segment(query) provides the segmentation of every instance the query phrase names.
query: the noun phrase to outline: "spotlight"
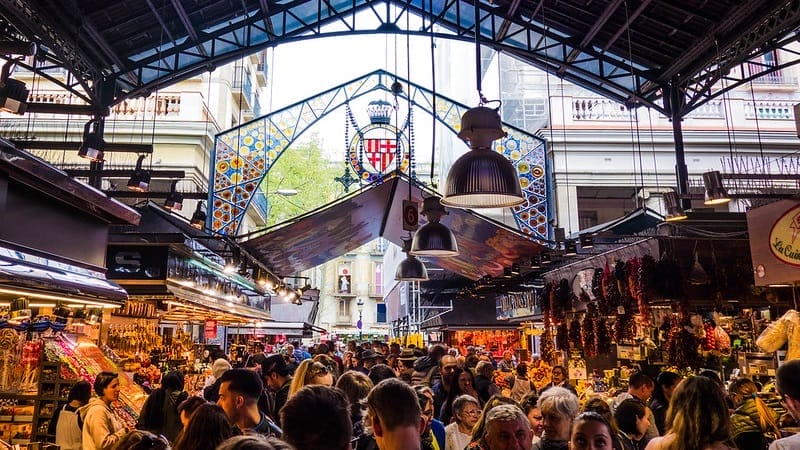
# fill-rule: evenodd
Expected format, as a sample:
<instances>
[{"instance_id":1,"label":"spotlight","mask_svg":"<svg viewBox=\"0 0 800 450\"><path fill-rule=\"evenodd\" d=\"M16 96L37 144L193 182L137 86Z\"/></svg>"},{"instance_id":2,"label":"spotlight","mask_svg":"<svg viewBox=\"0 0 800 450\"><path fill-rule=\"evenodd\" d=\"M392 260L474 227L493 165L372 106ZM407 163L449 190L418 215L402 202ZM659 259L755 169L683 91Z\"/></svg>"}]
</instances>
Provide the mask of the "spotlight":
<instances>
[{"instance_id":1,"label":"spotlight","mask_svg":"<svg viewBox=\"0 0 800 450\"><path fill-rule=\"evenodd\" d=\"M668 222L679 221L687 219L687 216L681 205L679 197L677 193L678 192L670 191L664 193L663 198L665 205L666 214L665 219Z\"/></svg>"},{"instance_id":2,"label":"spotlight","mask_svg":"<svg viewBox=\"0 0 800 450\"><path fill-rule=\"evenodd\" d=\"M104 154L105 142L101 136L99 129L101 124L100 119L92 119L84 126L84 140L79 149L78 155L83 158L88 159L93 162L102 162L104 158Z\"/></svg>"},{"instance_id":3,"label":"spotlight","mask_svg":"<svg viewBox=\"0 0 800 450\"><path fill-rule=\"evenodd\" d=\"M148 155L143 154L138 157L135 170L133 174L127 183L128 190L139 192L145 192L148 190L151 177L150 173L142 168L142 162Z\"/></svg>"},{"instance_id":4,"label":"spotlight","mask_svg":"<svg viewBox=\"0 0 800 450\"><path fill-rule=\"evenodd\" d=\"M565 256L572 256L577 254L577 246L575 241L573 240L568 240L564 242Z\"/></svg>"},{"instance_id":5,"label":"spotlight","mask_svg":"<svg viewBox=\"0 0 800 450\"><path fill-rule=\"evenodd\" d=\"M13 114L22 115L26 113L28 96L29 92L25 83L9 77L15 66L18 59L10 60L4 65L0 74L0 110Z\"/></svg>"},{"instance_id":6,"label":"spotlight","mask_svg":"<svg viewBox=\"0 0 800 450\"><path fill-rule=\"evenodd\" d=\"M517 263L513 263L511 267L511 274L515 276L521 275L520 274L520 265Z\"/></svg>"},{"instance_id":7,"label":"spotlight","mask_svg":"<svg viewBox=\"0 0 800 450\"><path fill-rule=\"evenodd\" d=\"M183 199L183 195L179 192L177 192L176 187L179 180L172 180L170 191L166 198L164 203L164 207L172 211L180 211L182 208Z\"/></svg>"},{"instance_id":8,"label":"spotlight","mask_svg":"<svg viewBox=\"0 0 800 450\"><path fill-rule=\"evenodd\" d=\"M580 234L579 237L580 245L582 249L588 249L593 248L594 244L594 236L589 233L583 233L585 234Z\"/></svg>"},{"instance_id":9,"label":"spotlight","mask_svg":"<svg viewBox=\"0 0 800 450\"><path fill-rule=\"evenodd\" d=\"M704 205L717 205L727 203L731 200L723 184L721 175L719 171L710 171L703 174L703 180L705 187L705 198Z\"/></svg>"},{"instance_id":10,"label":"spotlight","mask_svg":"<svg viewBox=\"0 0 800 450\"><path fill-rule=\"evenodd\" d=\"M542 262L541 255L537 254L531 257L531 268L536 269L538 269L542 267Z\"/></svg>"},{"instance_id":11,"label":"spotlight","mask_svg":"<svg viewBox=\"0 0 800 450\"><path fill-rule=\"evenodd\" d=\"M543 265L547 265L551 263L552 263L552 258L551 254L547 251L543 251L540 255L541 264Z\"/></svg>"},{"instance_id":12,"label":"spotlight","mask_svg":"<svg viewBox=\"0 0 800 450\"><path fill-rule=\"evenodd\" d=\"M203 202L201 201L197 203L196 209L193 214L190 221L190 225L194 228L201 230L204 228L206 221L206 213L202 211Z\"/></svg>"},{"instance_id":13,"label":"spotlight","mask_svg":"<svg viewBox=\"0 0 800 450\"><path fill-rule=\"evenodd\" d=\"M511 278L512 276L512 268L510 267L505 267L503 273L503 277L506 278Z\"/></svg>"}]
</instances>

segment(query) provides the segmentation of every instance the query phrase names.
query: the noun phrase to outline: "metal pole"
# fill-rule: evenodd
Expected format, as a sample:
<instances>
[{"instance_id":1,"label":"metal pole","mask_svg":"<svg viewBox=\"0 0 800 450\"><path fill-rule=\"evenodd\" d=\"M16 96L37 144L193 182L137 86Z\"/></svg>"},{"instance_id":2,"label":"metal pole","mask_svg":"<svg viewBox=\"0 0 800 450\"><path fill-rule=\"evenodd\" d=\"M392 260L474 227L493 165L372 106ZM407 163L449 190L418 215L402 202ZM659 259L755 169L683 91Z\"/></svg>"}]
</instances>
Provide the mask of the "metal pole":
<instances>
[{"instance_id":1,"label":"metal pole","mask_svg":"<svg viewBox=\"0 0 800 450\"><path fill-rule=\"evenodd\" d=\"M684 101L683 91L679 86L677 82L673 81L669 86L669 99L672 125L675 148L677 191L681 200L681 207L685 210L691 209L691 200L683 197L689 196L688 175L688 171L685 159L684 144L681 124Z\"/></svg>"}]
</instances>

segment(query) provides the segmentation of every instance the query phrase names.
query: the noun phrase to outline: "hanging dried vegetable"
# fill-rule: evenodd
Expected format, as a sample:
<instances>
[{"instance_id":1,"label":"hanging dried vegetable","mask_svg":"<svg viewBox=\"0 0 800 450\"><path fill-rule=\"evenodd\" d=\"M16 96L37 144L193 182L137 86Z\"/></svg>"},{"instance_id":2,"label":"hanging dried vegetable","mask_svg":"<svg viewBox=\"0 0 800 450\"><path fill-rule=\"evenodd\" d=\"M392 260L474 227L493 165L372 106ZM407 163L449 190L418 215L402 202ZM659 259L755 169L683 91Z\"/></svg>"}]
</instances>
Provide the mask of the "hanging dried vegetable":
<instances>
[{"instance_id":1,"label":"hanging dried vegetable","mask_svg":"<svg viewBox=\"0 0 800 450\"><path fill-rule=\"evenodd\" d=\"M594 330L598 355L606 355L611 353L611 347L612 337L606 321L603 317L594 318Z\"/></svg>"},{"instance_id":2,"label":"hanging dried vegetable","mask_svg":"<svg viewBox=\"0 0 800 450\"><path fill-rule=\"evenodd\" d=\"M541 344L541 359L552 365L555 359L555 348L552 335L550 329L551 326L550 321L549 314L545 314L544 321L544 331L540 338Z\"/></svg>"},{"instance_id":3,"label":"hanging dried vegetable","mask_svg":"<svg viewBox=\"0 0 800 450\"><path fill-rule=\"evenodd\" d=\"M630 283L629 281L632 271L632 266L630 262L618 261L615 267L615 277L617 280L618 287L620 294L620 299L619 306L622 306L625 315L633 314L633 308L635 301L631 294L631 291L629 287Z\"/></svg>"},{"instance_id":4,"label":"hanging dried vegetable","mask_svg":"<svg viewBox=\"0 0 800 450\"><path fill-rule=\"evenodd\" d=\"M655 267L655 261L649 255L645 255L640 260L637 272L636 283L636 297L640 320L643 326L647 327L652 324L652 317L650 312L649 303L651 292L652 272Z\"/></svg>"},{"instance_id":5,"label":"hanging dried vegetable","mask_svg":"<svg viewBox=\"0 0 800 450\"><path fill-rule=\"evenodd\" d=\"M596 319L592 318L588 315L584 319L581 326L581 334L584 353L585 357L593 357L598 355L598 345L597 336L595 328L595 323Z\"/></svg>"},{"instance_id":6,"label":"hanging dried vegetable","mask_svg":"<svg viewBox=\"0 0 800 450\"><path fill-rule=\"evenodd\" d=\"M607 262L606 263L603 278L603 294L606 301L605 305L606 309L601 311L601 314L606 315L615 314L616 310L620 303L620 294L616 280Z\"/></svg>"},{"instance_id":7,"label":"hanging dried vegetable","mask_svg":"<svg viewBox=\"0 0 800 450\"><path fill-rule=\"evenodd\" d=\"M593 273L592 284L592 293L599 304L605 302L605 298L603 292L603 280L604 272L603 268L596 268Z\"/></svg>"},{"instance_id":8,"label":"hanging dried vegetable","mask_svg":"<svg viewBox=\"0 0 800 450\"><path fill-rule=\"evenodd\" d=\"M581 326L581 322L576 318L570 322L569 327L569 344L571 348L577 350L582 348Z\"/></svg>"},{"instance_id":9,"label":"hanging dried vegetable","mask_svg":"<svg viewBox=\"0 0 800 450\"><path fill-rule=\"evenodd\" d=\"M624 341L631 341L635 339L636 331L636 323L633 314L626 311L626 313L617 315L616 328L616 339L617 343Z\"/></svg>"},{"instance_id":10,"label":"hanging dried vegetable","mask_svg":"<svg viewBox=\"0 0 800 450\"><path fill-rule=\"evenodd\" d=\"M571 300L572 290L569 281L565 278L561 278L556 289L555 297L556 307L553 314L554 318L559 321L563 320L566 311L571 309Z\"/></svg>"},{"instance_id":11,"label":"hanging dried vegetable","mask_svg":"<svg viewBox=\"0 0 800 450\"><path fill-rule=\"evenodd\" d=\"M570 345L568 327L566 321L563 321L557 325L556 330L556 346L558 350L563 351L570 352Z\"/></svg>"},{"instance_id":12,"label":"hanging dried vegetable","mask_svg":"<svg viewBox=\"0 0 800 450\"><path fill-rule=\"evenodd\" d=\"M702 345L702 349L707 351L716 350L716 339L714 329L715 328L714 324L709 321L705 321L703 326L705 331L705 336Z\"/></svg>"}]
</instances>

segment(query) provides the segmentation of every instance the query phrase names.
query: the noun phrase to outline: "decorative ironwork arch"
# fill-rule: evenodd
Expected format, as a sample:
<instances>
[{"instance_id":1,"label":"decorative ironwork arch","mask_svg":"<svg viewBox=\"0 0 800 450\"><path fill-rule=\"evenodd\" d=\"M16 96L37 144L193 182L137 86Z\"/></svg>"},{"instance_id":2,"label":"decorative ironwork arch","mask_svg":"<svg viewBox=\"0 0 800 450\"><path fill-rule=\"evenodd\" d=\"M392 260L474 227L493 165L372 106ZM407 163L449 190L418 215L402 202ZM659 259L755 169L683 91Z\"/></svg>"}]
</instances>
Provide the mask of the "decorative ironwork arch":
<instances>
[{"instance_id":1,"label":"decorative ironwork arch","mask_svg":"<svg viewBox=\"0 0 800 450\"><path fill-rule=\"evenodd\" d=\"M382 70L377 70L284 108L220 133L216 136L210 173L211 187L208 200L207 227L216 233L235 236L244 215L262 181L272 166L294 140L324 117L355 99L377 91L391 92L392 83L399 81L410 88L399 95L411 104L433 115L453 133L458 133L461 115L470 107L436 93L436 105L433 105L434 92ZM540 239L549 239L551 235L550 219L553 215L551 196L551 175L546 158L546 142L539 137L504 123L508 135L495 149L510 159L517 169L526 202L512 210L519 230Z\"/></svg>"}]
</instances>

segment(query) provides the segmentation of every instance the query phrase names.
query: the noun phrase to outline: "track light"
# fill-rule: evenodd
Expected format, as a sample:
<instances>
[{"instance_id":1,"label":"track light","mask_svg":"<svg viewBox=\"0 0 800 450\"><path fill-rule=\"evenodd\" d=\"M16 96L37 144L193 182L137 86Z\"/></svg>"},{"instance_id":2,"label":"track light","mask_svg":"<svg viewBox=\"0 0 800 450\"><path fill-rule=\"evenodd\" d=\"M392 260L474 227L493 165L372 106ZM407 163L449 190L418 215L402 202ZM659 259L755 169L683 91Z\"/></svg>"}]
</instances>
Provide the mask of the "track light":
<instances>
[{"instance_id":1,"label":"track light","mask_svg":"<svg viewBox=\"0 0 800 450\"><path fill-rule=\"evenodd\" d=\"M206 222L207 216L206 218L206 213L202 211L203 201L198 202L195 210L192 216L190 221L190 225L194 228L201 230L204 228Z\"/></svg>"},{"instance_id":2,"label":"track light","mask_svg":"<svg viewBox=\"0 0 800 450\"><path fill-rule=\"evenodd\" d=\"M145 192L148 190L151 177L150 173L142 168L142 161L149 155L143 154L138 157L135 169L133 174L127 183L128 190L139 192Z\"/></svg>"},{"instance_id":3,"label":"track light","mask_svg":"<svg viewBox=\"0 0 800 450\"><path fill-rule=\"evenodd\" d=\"M511 267L511 274L515 276L521 275L520 274L520 265L517 263L513 263Z\"/></svg>"},{"instance_id":4,"label":"track light","mask_svg":"<svg viewBox=\"0 0 800 450\"><path fill-rule=\"evenodd\" d=\"M584 233L579 235L579 239L581 248L584 249L588 249L593 248L594 244L594 236L589 233Z\"/></svg>"},{"instance_id":5,"label":"track light","mask_svg":"<svg viewBox=\"0 0 800 450\"><path fill-rule=\"evenodd\" d=\"M572 256L577 254L577 246L575 240L570 239L565 241L564 246L565 252L565 256Z\"/></svg>"},{"instance_id":6,"label":"track light","mask_svg":"<svg viewBox=\"0 0 800 450\"><path fill-rule=\"evenodd\" d=\"M503 277L506 278L511 278L512 276L512 268L510 267L505 267L503 271Z\"/></svg>"},{"instance_id":7,"label":"track light","mask_svg":"<svg viewBox=\"0 0 800 450\"><path fill-rule=\"evenodd\" d=\"M547 265L551 263L552 263L552 258L551 254L547 251L543 251L540 255L541 264L543 265Z\"/></svg>"},{"instance_id":8,"label":"track light","mask_svg":"<svg viewBox=\"0 0 800 450\"><path fill-rule=\"evenodd\" d=\"M531 268L534 269L538 269L542 267L542 264L541 255L537 254L531 257Z\"/></svg>"},{"instance_id":9,"label":"track light","mask_svg":"<svg viewBox=\"0 0 800 450\"><path fill-rule=\"evenodd\" d=\"M719 171L711 171L703 173L703 180L705 188L705 198L704 205L717 205L727 203L731 200L723 184L721 175Z\"/></svg>"},{"instance_id":10,"label":"track light","mask_svg":"<svg viewBox=\"0 0 800 450\"><path fill-rule=\"evenodd\" d=\"M687 219L687 216L681 205L679 196L675 191L664 192L663 198L665 205L666 214L665 219L668 222L679 221Z\"/></svg>"},{"instance_id":11,"label":"track light","mask_svg":"<svg viewBox=\"0 0 800 450\"><path fill-rule=\"evenodd\" d=\"M102 162L104 158L105 141L102 139L100 129L102 124L101 119L96 118L87 122L84 128L84 139L78 151L78 155L83 158L88 159L93 162Z\"/></svg>"},{"instance_id":12,"label":"track light","mask_svg":"<svg viewBox=\"0 0 800 450\"><path fill-rule=\"evenodd\" d=\"M13 114L22 115L27 111L27 102L29 92L24 82L9 77L19 59L16 58L9 61L4 65L0 74L0 110Z\"/></svg>"},{"instance_id":13,"label":"track light","mask_svg":"<svg viewBox=\"0 0 800 450\"><path fill-rule=\"evenodd\" d=\"M184 199L182 194L176 190L177 184L179 180L172 180L170 191L166 198L164 202L164 207L172 211L180 211L182 208L182 204Z\"/></svg>"}]
</instances>

